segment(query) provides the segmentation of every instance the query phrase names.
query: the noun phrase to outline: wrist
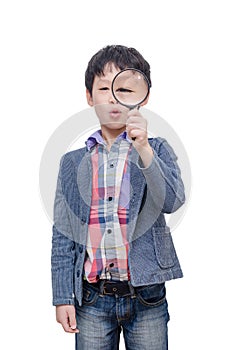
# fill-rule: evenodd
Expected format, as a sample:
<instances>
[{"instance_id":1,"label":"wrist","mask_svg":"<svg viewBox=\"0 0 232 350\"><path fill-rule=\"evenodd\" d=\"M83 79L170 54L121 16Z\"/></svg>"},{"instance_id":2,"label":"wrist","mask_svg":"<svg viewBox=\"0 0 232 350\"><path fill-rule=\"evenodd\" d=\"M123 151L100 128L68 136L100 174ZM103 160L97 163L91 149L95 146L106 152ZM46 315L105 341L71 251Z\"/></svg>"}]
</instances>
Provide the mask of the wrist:
<instances>
[{"instance_id":1,"label":"wrist","mask_svg":"<svg viewBox=\"0 0 232 350\"><path fill-rule=\"evenodd\" d=\"M145 168L149 167L151 163L154 156L154 152L150 145L149 146L149 142L146 146L141 147L141 149L137 149L138 152L141 160L144 167Z\"/></svg>"}]
</instances>

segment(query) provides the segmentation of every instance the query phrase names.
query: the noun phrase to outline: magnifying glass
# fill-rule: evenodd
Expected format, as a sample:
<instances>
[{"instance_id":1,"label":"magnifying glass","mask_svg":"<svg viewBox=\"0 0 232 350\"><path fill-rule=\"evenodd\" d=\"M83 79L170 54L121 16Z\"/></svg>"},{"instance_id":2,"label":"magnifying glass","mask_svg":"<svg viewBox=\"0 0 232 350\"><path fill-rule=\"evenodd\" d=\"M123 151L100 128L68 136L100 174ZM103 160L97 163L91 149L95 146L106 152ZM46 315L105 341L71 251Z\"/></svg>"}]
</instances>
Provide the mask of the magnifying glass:
<instances>
[{"instance_id":1,"label":"magnifying glass","mask_svg":"<svg viewBox=\"0 0 232 350\"><path fill-rule=\"evenodd\" d=\"M117 102L131 110L135 108L139 108L141 104L145 101L149 94L150 88L150 84L148 79L144 73L137 69L131 68L126 68L118 73L114 78L112 82L111 90L114 97ZM134 140L136 138L131 138Z\"/></svg>"}]
</instances>

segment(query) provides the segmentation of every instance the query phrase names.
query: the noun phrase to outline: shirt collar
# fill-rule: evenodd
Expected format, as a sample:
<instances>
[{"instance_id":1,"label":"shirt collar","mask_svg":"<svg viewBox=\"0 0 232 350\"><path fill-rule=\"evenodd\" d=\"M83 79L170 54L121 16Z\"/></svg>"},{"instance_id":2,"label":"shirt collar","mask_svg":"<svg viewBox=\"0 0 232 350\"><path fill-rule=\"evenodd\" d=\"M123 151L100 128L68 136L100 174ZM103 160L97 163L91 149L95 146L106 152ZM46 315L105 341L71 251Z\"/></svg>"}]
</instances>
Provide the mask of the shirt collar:
<instances>
[{"instance_id":1,"label":"shirt collar","mask_svg":"<svg viewBox=\"0 0 232 350\"><path fill-rule=\"evenodd\" d=\"M97 130L92 134L90 135L85 143L87 147L88 151L89 151L97 144L101 144L105 146L106 146L106 143L102 136L102 134L101 130ZM130 143L132 143L131 139L128 136L126 131L123 131L116 139L116 141L122 140L123 139Z\"/></svg>"}]
</instances>

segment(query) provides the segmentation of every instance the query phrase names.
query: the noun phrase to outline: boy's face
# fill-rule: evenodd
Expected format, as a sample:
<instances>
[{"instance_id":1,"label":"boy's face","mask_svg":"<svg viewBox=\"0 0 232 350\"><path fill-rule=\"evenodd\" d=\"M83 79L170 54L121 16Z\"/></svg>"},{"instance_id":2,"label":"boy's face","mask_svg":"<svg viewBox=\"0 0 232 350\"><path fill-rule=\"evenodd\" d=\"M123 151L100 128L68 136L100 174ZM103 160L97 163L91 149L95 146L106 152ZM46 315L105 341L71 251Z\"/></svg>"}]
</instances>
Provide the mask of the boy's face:
<instances>
[{"instance_id":1,"label":"boy's face","mask_svg":"<svg viewBox=\"0 0 232 350\"><path fill-rule=\"evenodd\" d=\"M115 76L120 70L113 65L106 64L104 71L104 75L100 76L95 76L92 89L92 96L88 90L86 91L87 101L90 106L94 106L102 128L110 130L121 130L125 129L126 125L127 115L129 109L121 105L115 100L112 94L111 88L112 82Z\"/></svg>"}]
</instances>

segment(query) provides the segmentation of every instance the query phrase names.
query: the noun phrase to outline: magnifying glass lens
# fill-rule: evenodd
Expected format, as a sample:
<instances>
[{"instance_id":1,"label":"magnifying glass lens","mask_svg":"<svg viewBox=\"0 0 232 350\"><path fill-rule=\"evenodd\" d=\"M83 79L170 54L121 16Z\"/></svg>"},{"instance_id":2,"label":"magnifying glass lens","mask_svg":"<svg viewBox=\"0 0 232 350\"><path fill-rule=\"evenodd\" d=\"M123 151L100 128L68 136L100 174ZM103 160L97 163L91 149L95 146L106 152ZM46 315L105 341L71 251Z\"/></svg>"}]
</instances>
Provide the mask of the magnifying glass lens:
<instances>
[{"instance_id":1,"label":"magnifying glass lens","mask_svg":"<svg viewBox=\"0 0 232 350\"><path fill-rule=\"evenodd\" d=\"M112 89L113 94L116 100L121 104L129 107L129 108L137 106L141 104L146 98L148 94L149 90L149 84L146 78L143 73L137 70L131 69L127 69L120 72L115 78L113 82Z\"/></svg>"}]
</instances>

